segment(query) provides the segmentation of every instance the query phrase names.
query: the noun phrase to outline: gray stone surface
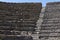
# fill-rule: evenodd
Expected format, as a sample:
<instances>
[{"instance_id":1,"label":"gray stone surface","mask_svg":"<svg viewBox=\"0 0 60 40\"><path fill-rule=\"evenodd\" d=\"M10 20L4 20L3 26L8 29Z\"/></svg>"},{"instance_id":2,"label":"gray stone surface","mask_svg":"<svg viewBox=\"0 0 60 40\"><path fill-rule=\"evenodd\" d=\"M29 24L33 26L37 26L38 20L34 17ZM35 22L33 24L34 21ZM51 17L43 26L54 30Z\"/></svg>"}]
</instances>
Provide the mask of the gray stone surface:
<instances>
[{"instance_id":1,"label":"gray stone surface","mask_svg":"<svg viewBox=\"0 0 60 40\"><path fill-rule=\"evenodd\" d=\"M51 3L47 3L46 8L44 14L43 20L40 31L40 40L59 40L60 38L59 39L60 35L60 2L55 2Z\"/></svg>"},{"instance_id":2,"label":"gray stone surface","mask_svg":"<svg viewBox=\"0 0 60 40\"><path fill-rule=\"evenodd\" d=\"M42 8L42 4L41 3L6 3L6 2L0 2L0 34L2 34L1 36L4 35L4 37L6 36L11 37L12 36L12 39L10 38L10 40L14 40L14 38L13 37L15 37L16 36L17 37L17 36L21 36L21 34L23 34L25 36L26 35L26 36L30 34L28 34L29 31L31 33L32 32L33 35L34 35L34 31L36 33L36 29L35 28L37 28L37 26L36 25L38 24L36 23L39 18L39 16ZM6 37L6 39L8 39L9 40L9 38ZM23 32L23 33L22 33ZM4 39L4 38L3 38ZM17 39L18 39L18 38ZM16 39L15 39L16 40ZM20 39L19 39L20 40Z\"/></svg>"}]
</instances>

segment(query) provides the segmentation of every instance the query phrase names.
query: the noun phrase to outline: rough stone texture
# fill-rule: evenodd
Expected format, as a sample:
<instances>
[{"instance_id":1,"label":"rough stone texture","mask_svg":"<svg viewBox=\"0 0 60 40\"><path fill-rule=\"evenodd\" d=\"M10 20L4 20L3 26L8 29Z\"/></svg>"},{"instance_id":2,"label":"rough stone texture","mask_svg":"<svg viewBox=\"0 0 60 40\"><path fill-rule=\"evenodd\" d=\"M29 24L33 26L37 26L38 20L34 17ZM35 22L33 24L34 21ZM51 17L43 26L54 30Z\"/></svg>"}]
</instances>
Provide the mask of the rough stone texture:
<instances>
[{"instance_id":1,"label":"rough stone texture","mask_svg":"<svg viewBox=\"0 0 60 40\"><path fill-rule=\"evenodd\" d=\"M30 36L26 37L28 36L24 36L16 37L15 36L11 37L8 36L3 39L1 40L32 40L34 39Z\"/></svg>"},{"instance_id":2,"label":"rough stone texture","mask_svg":"<svg viewBox=\"0 0 60 40\"><path fill-rule=\"evenodd\" d=\"M12 3L0 2L0 34L9 35L20 35L20 32L23 31L29 31L34 32L36 27L36 23L39 18L40 13L42 8L42 4L40 3Z\"/></svg>"},{"instance_id":3,"label":"rough stone texture","mask_svg":"<svg viewBox=\"0 0 60 40\"><path fill-rule=\"evenodd\" d=\"M60 40L59 36L60 38L60 2L54 2L52 3L47 3L45 11L43 20L40 31L40 39L43 40Z\"/></svg>"},{"instance_id":4,"label":"rough stone texture","mask_svg":"<svg viewBox=\"0 0 60 40\"><path fill-rule=\"evenodd\" d=\"M42 8L41 11L39 18L37 22L37 31L36 29L37 33L37 34L35 38L37 40L41 40L39 38L40 34L39 34L41 27L40 27L43 21L44 14L45 10L45 8Z\"/></svg>"}]
</instances>

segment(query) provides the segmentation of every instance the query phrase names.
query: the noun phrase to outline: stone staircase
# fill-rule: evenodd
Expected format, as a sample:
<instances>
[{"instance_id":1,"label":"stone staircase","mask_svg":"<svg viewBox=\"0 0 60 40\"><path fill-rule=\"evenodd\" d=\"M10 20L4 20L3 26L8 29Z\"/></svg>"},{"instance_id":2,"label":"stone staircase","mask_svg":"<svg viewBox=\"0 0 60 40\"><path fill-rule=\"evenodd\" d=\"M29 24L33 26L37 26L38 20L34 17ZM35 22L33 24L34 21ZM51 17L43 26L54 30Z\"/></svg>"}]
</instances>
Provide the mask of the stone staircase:
<instances>
[{"instance_id":1,"label":"stone staircase","mask_svg":"<svg viewBox=\"0 0 60 40\"><path fill-rule=\"evenodd\" d=\"M40 40L59 40L60 38L60 10L59 12L60 8L60 5L59 7L60 3L56 2L58 3L47 3L44 15L43 20L40 31Z\"/></svg>"},{"instance_id":2,"label":"stone staircase","mask_svg":"<svg viewBox=\"0 0 60 40\"><path fill-rule=\"evenodd\" d=\"M32 34L33 39L36 40L40 40L39 37L40 33L39 35L40 31L41 27L40 28L42 21L43 23L43 19L45 8L42 8L41 12L39 16L39 18L36 24L38 25L36 25L37 27L35 31L35 34Z\"/></svg>"}]
</instances>

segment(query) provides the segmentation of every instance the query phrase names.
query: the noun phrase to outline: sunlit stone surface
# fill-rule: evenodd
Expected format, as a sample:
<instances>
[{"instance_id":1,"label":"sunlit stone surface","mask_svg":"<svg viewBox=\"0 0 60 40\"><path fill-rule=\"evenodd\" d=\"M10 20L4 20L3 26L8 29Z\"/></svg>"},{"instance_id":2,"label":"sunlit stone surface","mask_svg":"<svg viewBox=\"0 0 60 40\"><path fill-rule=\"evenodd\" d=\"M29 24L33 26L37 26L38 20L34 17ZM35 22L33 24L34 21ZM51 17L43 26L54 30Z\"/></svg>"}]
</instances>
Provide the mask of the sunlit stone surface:
<instances>
[{"instance_id":1,"label":"sunlit stone surface","mask_svg":"<svg viewBox=\"0 0 60 40\"><path fill-rule=\"evenodd\" d=\"M40 39L43 40L60 40L60 2L53 2L51 3L47 3L45 10L45 11L44 15L43 20L40 31Z\"/></svg>"}]
</instances>

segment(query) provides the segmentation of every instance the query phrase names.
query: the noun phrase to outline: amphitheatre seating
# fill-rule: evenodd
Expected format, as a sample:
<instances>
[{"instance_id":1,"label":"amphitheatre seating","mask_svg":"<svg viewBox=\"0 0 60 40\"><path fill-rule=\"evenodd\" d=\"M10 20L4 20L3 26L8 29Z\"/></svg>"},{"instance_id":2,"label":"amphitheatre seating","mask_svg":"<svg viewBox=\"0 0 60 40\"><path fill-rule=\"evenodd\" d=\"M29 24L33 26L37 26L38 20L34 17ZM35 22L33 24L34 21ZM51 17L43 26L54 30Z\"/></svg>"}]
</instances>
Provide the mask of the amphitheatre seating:
<instances>
[{"instance_id":1,"label":"amphitheatre seating","mask_svg":"<svg viewBox=\"0 0 60 40\"><path fill-rule=\"evenodd\" d=\"M5 37L5 38L1 40L32 40L34 39L30 36L26 36L14 37L7 37L9 36Z\"/></svg>"},{"instance_id":2,"label":"amphitheatre seating","mask_svg":"<svg viewBox=\"0 0 60 40\"><path fill-rule=\"evenodd\" d=\"M43 21L41 27L40 31L41 29L40 34L40 39L43 40L59 40L60 36L60 10L59 12L60 8L60 2L53 2L51 3L47 3L44 16Z\"/></svg>"},{"instance_id":3,"label":"amphitheatre seating","mask_svg":"<svg viewBox=\"0 0 60 40\"><path fill-rule=\"evenodd\" d=\"M40 3L12 3L0 2L0 34L9 35L21 35L19 33L23 31L27 31L28 32L29 31L34 32L36 27L36 23L39 18L40 13L42 8L42 4ZM16 31L19 31L17 34ZM11 32L12 31L14 32ZM12 40L12 39L11 38L11 40Z\"/></svg>"}]
</instances>

